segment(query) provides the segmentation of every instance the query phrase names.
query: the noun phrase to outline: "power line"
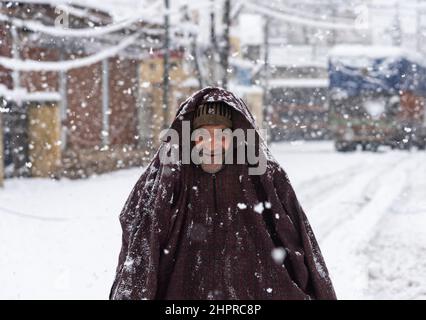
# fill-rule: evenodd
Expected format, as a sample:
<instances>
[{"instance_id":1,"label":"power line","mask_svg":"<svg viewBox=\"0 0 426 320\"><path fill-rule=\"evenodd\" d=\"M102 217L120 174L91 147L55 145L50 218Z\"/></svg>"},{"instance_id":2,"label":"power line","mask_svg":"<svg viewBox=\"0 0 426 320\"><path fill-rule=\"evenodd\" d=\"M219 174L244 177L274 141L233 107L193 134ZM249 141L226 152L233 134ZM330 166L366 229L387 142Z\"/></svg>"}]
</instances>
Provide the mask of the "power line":
<instances>
[{"instance_id":1,"label":"power line","mask_svg":"<svg viewBox=\"0 0 426 320\"><path fill-rule=\"evenodd\" d=\"M319 21L294 15L288 14L263 6L250 2L244 3L245 7L246 7L270 17L272 17L280 20L297 24L327 29L353 30L359 30L366 29L366 26L357 24L355 22L351 24L338 22Z\"/></svg>"},{"instance_id":2,"label":"power line","mask_svg":"<svg viewBox=\"0 0 426 320\"><path fill-rule=\"evenodd\" d=\"M116 45L90 56L85 57L73 60L63 61L47 62L32 60L23 60L5 57L0 57L0 64L4 66L5 68L17 71L65 71L94 64L104 59L115 55L122 50L135 42L139 35L139 33L135 33L121 41Z\"/></svg>"},{"instance_id":3,"label":"power line","mask_svg":"<svg viewBox=\"0 0 426 320\"><path fill-rule=\"evenodd\" d=\"M54 36L63 37L96 37L106 35L113 32L119 31L137 22L144 20L142 14L149 15L157 12L158 8L158 1L155 4L144 10L133 17L105 26L97 26L89 28L71 29L72 28L54 27L45 25L37 21L31 20L24 20L0 14L0 21L8 22L19 28L25 28L35 32L39 32ZM154 30L150 31L147 27L143 29L154 34L159 34L161 30Z\"/></svg>"}]
</instances>

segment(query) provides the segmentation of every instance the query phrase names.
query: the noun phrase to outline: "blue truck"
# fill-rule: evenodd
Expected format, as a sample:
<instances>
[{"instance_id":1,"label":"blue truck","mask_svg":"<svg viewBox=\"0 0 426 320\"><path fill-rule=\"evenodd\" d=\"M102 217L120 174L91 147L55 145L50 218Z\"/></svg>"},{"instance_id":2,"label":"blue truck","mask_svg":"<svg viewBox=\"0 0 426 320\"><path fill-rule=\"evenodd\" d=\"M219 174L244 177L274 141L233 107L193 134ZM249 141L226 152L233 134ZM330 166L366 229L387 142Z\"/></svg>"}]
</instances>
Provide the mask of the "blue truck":
<instances>
[{"instance_id":1,"label":"blue truck","mask_svg":"<svg viewBox=\"0 0 426 320\"><path fill-rule=\"evenodd\" d=\"M355 151L360 144L362 149L375 151L382 145L400 149L409 149L415 146L419 149L425 149L426 145L426 65L419 55L407 52L398 47L350 46L337 46L330 51L328 67L329 77L329 124L337 151Z\"/></svg>"}]
</instances>

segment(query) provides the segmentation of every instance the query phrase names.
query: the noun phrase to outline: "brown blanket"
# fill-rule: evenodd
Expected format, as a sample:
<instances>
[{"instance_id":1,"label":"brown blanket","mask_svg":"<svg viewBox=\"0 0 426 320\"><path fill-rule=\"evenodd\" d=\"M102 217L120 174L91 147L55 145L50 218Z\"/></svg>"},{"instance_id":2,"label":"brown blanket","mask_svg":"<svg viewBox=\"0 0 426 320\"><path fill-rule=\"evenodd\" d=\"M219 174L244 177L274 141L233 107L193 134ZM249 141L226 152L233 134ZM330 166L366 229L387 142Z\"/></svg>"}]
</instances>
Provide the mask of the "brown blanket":
<instances>
[{"instance_id":1,"label":"brown blanket","mask_svg":"<svg viewBox=\"0 0 426 320\"><path fill-rule=\"evenodd\" d=\"M164 140L161 147L135 185L120 215L120 220L123 232L122 243L115 280L110 293L110 299L337 299L319 247L303 209L300 205L286 173L274 159L263 140L259 139L258 148L267 158L267 169L263 175L248 175L249 164L228 164L216 174L205 173L198 165L181 163L165 165L160 162L159 151L168 144ZM181 120L191 120L193 112L199 104L208 101L224 101L234 109L233 122L235 128L255 128L255 122L245 103L231 93L219 88L208 87L197 92L182 104L171 127L180 132Z\"/></svg>"}]
</instances>

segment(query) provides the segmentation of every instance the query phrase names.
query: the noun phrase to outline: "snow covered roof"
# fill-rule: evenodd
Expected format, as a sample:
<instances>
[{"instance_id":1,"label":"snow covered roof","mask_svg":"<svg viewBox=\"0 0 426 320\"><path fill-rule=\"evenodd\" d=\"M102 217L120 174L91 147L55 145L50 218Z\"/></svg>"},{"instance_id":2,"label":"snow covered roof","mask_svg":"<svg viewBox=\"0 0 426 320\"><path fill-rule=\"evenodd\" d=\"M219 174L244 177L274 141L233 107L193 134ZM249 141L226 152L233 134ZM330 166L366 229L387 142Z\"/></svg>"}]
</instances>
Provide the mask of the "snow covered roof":
<instances>
[{"instance_id":1,"label":"snow covered roof","mask_svg":"<svg viewBox=\"0 0 426 320\"><path fill-rule=\"evenodd\" d=\"M360 45L338 45L332 48L329 53L330 56L346 56L344 57L363 56L373 58L381 58L386 57L399 56L403 53L403 49L399 47L393 46L382 46Z\"/></svg>"},{"instance_id":2,"label":"snow covered roof","mask_svg":"<svg viewBox=\"0 0 426 320\"><path fill-rule=\"evenodd\" d=\"M281 79L271 79L267 82L271 88L319 88L328 87L329 83L329 79L327 78L283 78Z\"/></svg>"},{"instance_id":3,"label":"snow covered roof","mask_svg":"<svg viewBox=\"0 0 426 320\"><path fill-rule=\"evenodd\" d=\"M361 57L369 59L392 58L406 58L411 60L422 65L426 66L424 59L420 55L416 53L403 48L394 46L360 45L339 45L332 48L329 52L329 56L331 59L354 58L362 58Z\"/></svg>"},{"instance_id":4,"label":"snow covered roof","mask_svg":"<svg viewBox=\"0 0 426 320\"><path fill-rule=\"evenodd\" d=\"M64 71L72 69L91 65L100 61L106 58L114 56L122 50L136 41L138 35L132 35L124 39L119 44L110 47L90 56L66 61L56 61L50 62L31 60L24 60L5 57L0 57L0 64L9 69L24 71Z\"/></svg>"},{"instance_id":5,"label":"snow covered roof","mask_svg":"<svg viewBox=\"0 0 426 320\"><path fill-rule=\"evenodd\" d=\"M241 44L246 45L259 45L263 43L263 19L261 15L255 14L244 13L239 15L239 33Z\"/></svg>"},{"instance_id":6,"label":"snow covered roof","mask_svg":"<svg viewBox=\"0 0 426 320\"><path fill-rule=\"evenodd\" d=\"M261 94L263 91L262 87L256 85L244 86L246 85L241 85L234 83L231 82L229 85L229 90L230 90L239 96L242 96L246 94L255 93Z\"/></svg>"},{"instance_id":7,"label":"snow covered roof","mask_svg":"<svg viewBox=\"0 0 426 320\"><path fill-rule=\"evenodd\" d=\"M0 96L2 96L8 100L19 101L58 101L61 99L61 95L57 92L28 92L25 88L20 88L12 90L1 84L0 85Z\"/></svg>"},{"instance_id":8,"label":"snow covered roof","mask_svg":"<svg viewBox=\"0 0 426 320\"><path fill-rule=\"evenodd\" d=\"M198 80L194 77L190 77L184 80L185 81L180 82L179 86L183 88L189 88L198 87L199 85L199 84Z\"/></svg>"},{"instance_id":9,"label":"snow covered roof","mask_svg":"<svg viewBox=\"0 0 426 320\"><path fill-rule=\"evenodd\" d=\"M357 95L367 91L384 92L395 94L401 91L410 91L422 96L426 96L426 64L417 53L409 52L402 48L390 46L366 46L352 45L350 46L340 46L333 49L330 53L329 75L330 77L330 88L342 91L351 96Z\"/></svg>"},{"instance_id":10,"label":"snow covered roof","mask_svg":"<svg viewBox=\"0 0 426 320\"><path fill-rule=\"evenodd\" d=\"M132 0L89 0L91 1L83 0L19 0L19 2L24 3L44 4L48 4L54 6L68 6L77 5L83 7L99 10L104 12L108 12L113 18L114 21L120 21L127 18L135 16L138 12L140 10L147 7L156 2L159 2L159 0L142 0L138 1Z\"/></svg>"},{"instance_id":11,"label":"snow covered roof","mask_svg":"<svg viewBox=\"0 0 426 320\"><path fill-rule=\"evenodd\" d=\"M313 48L312 46L304 45L291 45L287 46L271 46L269 54L269 63L274 66L281 67L279 66L299 67L306 66L306 67L313 66L311 67L327 68L327 56L325 48Z\"/></svg>"}]
</instances>

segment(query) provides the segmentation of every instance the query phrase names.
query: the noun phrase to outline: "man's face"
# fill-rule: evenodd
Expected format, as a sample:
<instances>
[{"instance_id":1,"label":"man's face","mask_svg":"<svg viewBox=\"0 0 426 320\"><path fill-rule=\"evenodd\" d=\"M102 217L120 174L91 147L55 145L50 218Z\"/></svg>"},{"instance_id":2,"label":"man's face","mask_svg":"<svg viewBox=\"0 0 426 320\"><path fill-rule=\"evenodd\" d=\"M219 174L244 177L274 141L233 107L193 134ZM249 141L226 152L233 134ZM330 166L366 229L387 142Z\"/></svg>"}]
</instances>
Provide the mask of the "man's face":
<instances>
[{"instance_id":1,"label":"man's face","mask_svg":"<svg viewBox=\"0 0 426 320\"><path fill-rule=\"evenodd\" d=\"M222 130L228 128L224 125L205 125L200 127L201 128L207 130L209 139L203 139L199 137L195 140L195 144L197 148L202 148L205 153L207 153L202 155L210 158L211 159L210 163L201 163L201 168L205 171L209 173L214 173L219 171L223 167L224 163L224 156L226 152L229 148L231 144L231 139L226 139L224 134L222 134Z\"/></svg>"}]
</instances>

